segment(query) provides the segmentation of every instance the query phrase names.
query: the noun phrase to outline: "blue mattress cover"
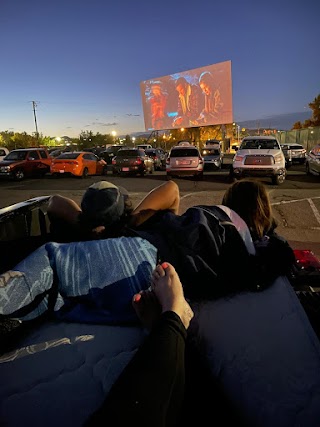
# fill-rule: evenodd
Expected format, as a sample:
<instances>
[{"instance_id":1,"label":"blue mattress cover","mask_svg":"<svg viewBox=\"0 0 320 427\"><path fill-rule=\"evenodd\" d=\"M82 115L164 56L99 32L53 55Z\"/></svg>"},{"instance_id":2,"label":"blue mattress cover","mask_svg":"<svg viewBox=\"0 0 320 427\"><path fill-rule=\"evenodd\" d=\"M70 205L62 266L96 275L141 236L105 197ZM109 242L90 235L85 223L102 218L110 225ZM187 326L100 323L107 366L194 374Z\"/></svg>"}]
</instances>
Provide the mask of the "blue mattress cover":
<instances>
[{"instance_id":1,"label":"blue mattress cover","mask_svg":"<svg viewBox=\"0 0 320 427\"><path fill-rule=\"evenodd\" d=\"M218 378L231 399L244 415L249 424L262 427L320 426L320 344L295 293L287 279L280 277L271 287L259 293L244 293L214 301L207 301L192 304L195 312L189 332L192 341L209 363L212 373ZM45 323L22 340L15 352L3 355L0 360L0 425L15 427L23 425L41 426L80 426L92 411L98 408L109 389L145 337L144 331L138 327L89 324L75 322L67 323L61 319L53 323ZM12 285L8 290L17 291L16 282L22 277L31 281L25 261L19 271L24 276L7 277L6 282ZM155 253L142 242L144 247L140 259L145 259L144 248L149 251L150 260L147 271L150 272L155 262ZM55 252L64 267L66 258L59 255L65 246L59 246ZM136 289L130 288L124 303L129 302ZM73 271L63 268L67 278ZM110 241L104 249L104 256L111 252L106 250ZM83 245L68 245L69 249Z\"/></svg>"},{"instance_id":2,"label":"blue mattress cover","mask_svg":"<svg viewBox=\"0 0 320 427\"><path fill-rule=\"evenodd\" d=\"M91 413L101 405L112 384L132 357L146 335L144 330L139 327L113 326L56 322L45 323L20 342L16 351L0 356L0 425L10 427L30 426L34 427L81 426Z\"/></svg>"},{"instance_id":3,"label":"blue mattress cover","mask_svg":"<svg viewBox=\"0 0 320 427\"><path fill-rule=\"evenodd\" d=\"M230 399L242 412L249 425L264 427L290 427L294 426L319 427L320 423L320 343L288 279L280 276L271 287L260 293L246 293L215 301L206 301L192 305L196 314L192 322L190 332L193 342L207 361L214 376L218 378Z\"/></svg>"}]
</instances>

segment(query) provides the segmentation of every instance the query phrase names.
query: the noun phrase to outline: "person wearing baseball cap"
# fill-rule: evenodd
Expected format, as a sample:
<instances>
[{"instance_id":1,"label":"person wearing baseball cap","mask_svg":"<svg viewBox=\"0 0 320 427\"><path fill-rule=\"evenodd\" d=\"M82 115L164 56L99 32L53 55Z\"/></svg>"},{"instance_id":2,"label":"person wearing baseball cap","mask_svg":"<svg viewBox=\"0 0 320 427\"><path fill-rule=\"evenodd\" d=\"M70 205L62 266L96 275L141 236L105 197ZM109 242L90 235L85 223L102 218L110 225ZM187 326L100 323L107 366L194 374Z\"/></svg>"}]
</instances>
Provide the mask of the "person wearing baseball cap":
<instances>
[{"instance_id":1,"label":"person wearing baseball cap","mask_svg":"<svg viewBox=\"0 0 320 427\"><path fill-rule=\"evenodd\" d=\"M80 207L74 200L58 195L51 196L47 210L50 221L50 229L52 236L56 241L63 242L122 236L124 235L127 227L134 228L140 225L156 213L156 212L168 210L178 215L180 201L179 188L172 180L164 183L150 191L140 203L134 209L128 191L124 188L107 181L98 181L90 186L83 195Z\"/></svg>"},{"instance_id":2,"label":"person wearing baseball cap","mask_svg":"<svg viewBox=\"0 0 320 427\"><path fill-rule=\"evenodd\" d=\"M131 214L133 210L131 201L129 199L129 194L125 188L115 185L107 181L101 181L93 184L85 191L81 203L81 212L79 218L80 223L91 229L101 226L106 227L117 224L122 218Z\"/></svg>"}]
</instances>

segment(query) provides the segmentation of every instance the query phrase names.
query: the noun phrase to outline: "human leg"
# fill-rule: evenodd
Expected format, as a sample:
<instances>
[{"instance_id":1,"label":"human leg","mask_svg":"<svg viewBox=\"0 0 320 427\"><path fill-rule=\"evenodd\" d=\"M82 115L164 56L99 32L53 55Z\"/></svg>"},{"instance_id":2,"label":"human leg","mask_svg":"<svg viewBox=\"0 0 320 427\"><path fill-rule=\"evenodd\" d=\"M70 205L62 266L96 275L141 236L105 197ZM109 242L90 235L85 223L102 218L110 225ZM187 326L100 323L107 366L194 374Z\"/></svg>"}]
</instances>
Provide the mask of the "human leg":
<instances>
[{"instance_id":1,"label":"human leg","mask_svg":"<svg viewBox=\"0 0 320 427\"><path fill-rule=\"evenodd\" d=\"M108 425L113 426L127 426L128 423L141 426L172 426L176 424L179 417L184 395L185 373L185 363L184 359L186 332L193 314L192 310L184 299L181 283L173 267L169 263L166 269L157 267L157 271L152 280L153 291L157 297L162 309L162 313L153 326L150 334L124 370L112 388L101 408L93 414L85 425L90 426ZM132 302L141 319L141 308L139 304L143 301L148 305L147 299L144 300L144 294L138 294L142 296ZM149 308L154 309L153 301Z\"/></svg>"}]
</instances>

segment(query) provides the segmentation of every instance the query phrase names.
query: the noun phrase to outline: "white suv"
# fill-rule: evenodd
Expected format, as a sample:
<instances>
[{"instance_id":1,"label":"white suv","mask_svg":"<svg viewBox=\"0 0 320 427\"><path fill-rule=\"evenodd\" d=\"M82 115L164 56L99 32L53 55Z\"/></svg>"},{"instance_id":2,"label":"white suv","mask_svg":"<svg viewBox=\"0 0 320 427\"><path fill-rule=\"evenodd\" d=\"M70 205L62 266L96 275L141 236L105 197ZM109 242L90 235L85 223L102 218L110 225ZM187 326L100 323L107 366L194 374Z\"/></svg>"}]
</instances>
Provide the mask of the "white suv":
<instances>
[{"instance_id":1,"label":"white suv","mask_svg":"<svg viewBox=\"0 0 320 427\"><path fill-rule=\"evenodd\" d=\"M166 160L166 168L167 180L174 176L182 176L189 175L202 179L203 177L204 161L197 147L190 144L184 143L180 145L172 147Z\"/></svg>"},{"instance_id":2,"label":"white suv","mask_svg":"<svg viewBox=\"0 0 320 427\"><path fill-rule=\"evenodd\" d=\"M285 161L284 154L276 137L270 136L250 136L244 138L236 152L230 172L232 177L239 178L246 176L271 177L272 183L278 185L284 182L286 174Z\"/></svg>"}]
</instances>

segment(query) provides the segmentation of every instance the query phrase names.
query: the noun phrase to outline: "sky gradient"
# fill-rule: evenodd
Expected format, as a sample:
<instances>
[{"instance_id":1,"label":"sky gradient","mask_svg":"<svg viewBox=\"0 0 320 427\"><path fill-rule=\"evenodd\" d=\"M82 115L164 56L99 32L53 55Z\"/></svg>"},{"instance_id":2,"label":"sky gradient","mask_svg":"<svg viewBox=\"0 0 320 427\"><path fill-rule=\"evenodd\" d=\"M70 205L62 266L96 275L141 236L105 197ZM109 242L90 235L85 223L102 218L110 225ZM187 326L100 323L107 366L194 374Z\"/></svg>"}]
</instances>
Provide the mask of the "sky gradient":
<instances>
[{"instance_id":1,"label":"sky gradient","mask_svg":"<svg viewBox=\"0 0 320 427\"><path fill-rule=\"evenodd\" d=\"M308 105L320 92L320 56L319 33L320 2L313 0L299 1L295 0L245 1L230 0L213 2L209 1L169 0L155 1L57 0L51 2L43 0L0 0L0 32L1 54L0 81L0 130L33 133L35 129L31 100L37 102L38 131L44 135L77 137L81 131L91 130L105 134L114 130L120 135L145 130L139 85L141 81L229 60L232 64L232 85L234 121L263 119L268 116L309 110Z\"/></svg>"}]
</instances>

